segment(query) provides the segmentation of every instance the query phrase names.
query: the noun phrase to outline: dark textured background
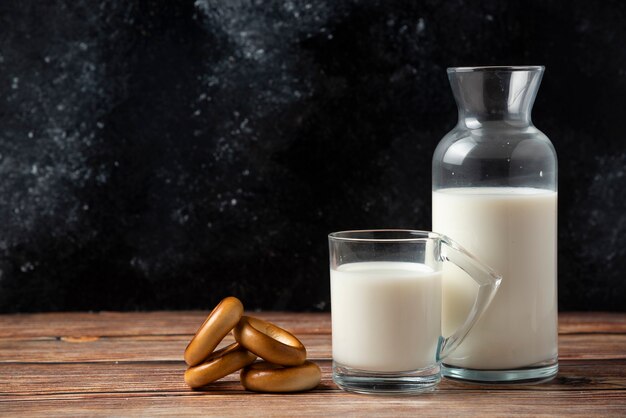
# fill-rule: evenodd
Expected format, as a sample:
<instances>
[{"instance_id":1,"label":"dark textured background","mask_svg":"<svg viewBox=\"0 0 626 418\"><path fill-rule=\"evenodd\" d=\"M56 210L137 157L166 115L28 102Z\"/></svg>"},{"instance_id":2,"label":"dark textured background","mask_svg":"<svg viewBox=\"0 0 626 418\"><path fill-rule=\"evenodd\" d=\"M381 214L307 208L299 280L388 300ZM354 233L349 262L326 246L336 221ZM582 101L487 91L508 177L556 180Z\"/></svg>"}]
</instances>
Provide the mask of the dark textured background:
<instances>
[{"instance_id":1,"label":"dark textured background","mask_svg":"<svg viewBox=\"0 0 626 418\"><path fill-rule=\"evenodd\" d=\"M561 309L626 310L626 104L626 3L619 1L339 1L335 0L273 1L2 0L0 12L0 311L208 308L226 294L237 294L249 308L308 310L329 308L326 234L332 230L371 227L430 227L430 160L437 142L456 122L456 110L445 73L446 66L500 64L544 64L547 68L533 114L535 122L554 142L560 162L559 300Z\"/></svg>"}]
</instances>

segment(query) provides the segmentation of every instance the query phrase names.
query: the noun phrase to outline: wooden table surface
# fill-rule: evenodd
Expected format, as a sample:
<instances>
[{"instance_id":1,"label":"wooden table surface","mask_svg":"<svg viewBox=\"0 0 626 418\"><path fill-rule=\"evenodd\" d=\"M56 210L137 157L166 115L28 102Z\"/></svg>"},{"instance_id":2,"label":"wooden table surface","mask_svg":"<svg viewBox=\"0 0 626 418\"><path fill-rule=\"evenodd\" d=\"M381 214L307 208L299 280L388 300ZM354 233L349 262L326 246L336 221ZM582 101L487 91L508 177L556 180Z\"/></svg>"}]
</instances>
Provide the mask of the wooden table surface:
<instances>
[{"instance_id":1,"label":"wooden table surface","mask_svg":"<svg viewBox=\"0 0 626 418\"><path fill-rule=\"evenodd\" d=\"M123 313L103 312L0 315L0 416L156 416L212 415L223 416L397 416L401 415L422 416L442 415L447 416L527 415L626 416L626 314L592 313L564 313L560 315L560 371L556 379L542 385L474 385L443 380L436 391L416 396L393 397L349 394L338 389L331 380L330 318L328 314L251 313L289 329L307 346L308 354L322 369L322 383L315 391L296 394L257 394L242 390L237 373L213 384L204 391L191 391L184 383L182 354L187 343L206 315L202 312L171 312ZM222 345L233 341L229 335Z\"/></svg>"}]
</instances>

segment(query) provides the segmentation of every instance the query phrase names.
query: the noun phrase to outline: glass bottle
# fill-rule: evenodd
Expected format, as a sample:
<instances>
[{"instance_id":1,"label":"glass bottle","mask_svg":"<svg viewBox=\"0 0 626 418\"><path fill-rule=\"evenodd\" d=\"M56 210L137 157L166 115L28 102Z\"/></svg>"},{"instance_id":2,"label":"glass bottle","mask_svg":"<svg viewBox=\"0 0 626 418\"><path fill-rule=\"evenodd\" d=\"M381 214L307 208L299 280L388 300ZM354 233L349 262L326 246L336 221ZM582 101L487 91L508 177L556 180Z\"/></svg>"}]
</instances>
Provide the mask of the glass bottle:
<instances>
[{"instance_id":1,"label":"glass bottle","mask_svg":"<svg viewBox=\"0 0 626 418\"><path fill-rule=\"evenodd\" d=\"M443 375L456 379L489 382L542 381L554 377L558 371L557 322L557 162L555 150L548 138L531 123L531 110L544 70L542 66L510 67L470 67L448 68L448 75L458 108L458 124L439 143L433 156L433 230L451 237L503 275L502 284L491 305L462 344L443 362ZM448 265L444 271L442 324L445 336L458 327L470 308L474 293L471 282L460 269Z\"/></svg>"}]
</instances>

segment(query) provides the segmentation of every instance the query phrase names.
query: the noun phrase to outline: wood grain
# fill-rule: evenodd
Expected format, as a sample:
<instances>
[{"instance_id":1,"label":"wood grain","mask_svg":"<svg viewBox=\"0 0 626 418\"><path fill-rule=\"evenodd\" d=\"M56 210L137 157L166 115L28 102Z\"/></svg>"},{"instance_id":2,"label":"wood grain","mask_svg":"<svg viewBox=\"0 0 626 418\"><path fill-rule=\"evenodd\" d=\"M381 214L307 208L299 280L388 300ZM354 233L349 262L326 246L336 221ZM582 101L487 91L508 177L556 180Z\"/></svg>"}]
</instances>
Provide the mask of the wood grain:
<instances>
[{"instance_id":1,"label":"wood grain","mask_svg":"<svg viewBox=\"0 0 626 418\"><path fill-rule=\"evenodd\" d=\"M191 336L185 335L139 335L141 336L109 337L74 337L26 339L9 338L0 340L0 362L78 362L177 361L182 359L182 354ZM626 359L626 334L567 334L559 336L559 353L561 359ZM307 356L312 359L331 359L331 334L319 334L295 333L307 349ZM218 347L222 347L235 341L229 334Z\"/></svg>"},{"instance_id":2,"label":"wood grain","mask_svg":"<svg viewBox=\"0 0 626 418\"><path fill-rule=\"evenodd\" d=\"M156 312L134 312L66 313L20 314L0 315L0 338L38 338L72 336L113 336L166 335L182 335L191 337L201 325L209 312L190 311L174 312L154 311ZM297 334L329 334L331 330L329 314L325 313L252 312L246 312L246 314L270 321Z\"/></svg>"},{"instance_id":3,"label":"wood grain","mask_svg":"<svg viewBox=\"0 0 626 418\"><path fill-rule=\"evenodd\" d=\"M84 394L86 398L95 393L142 393L151 392L174 393L191 396L198 392L190 390L184 383L182 376L186 366L181 362L139 362L135 363L62 363L58 364L44 363L29 364L25 363L10 363L0 364L0 386L2 390L0 401L10 399L39 399L41 395L73 395ZM602 361L581 362L577 361L561 361L559 376L553 381L540 385L484 385L470 384L445 380L437 387L440 391L476 390L481 388L490 391L513 390L538 391L603 390L626 390L626 360L612 361L610 367L602 367L607 365ZM203 393L218 393L226 391L243 391L237 372L215 383L204 388ZM318 392L338 389L331 381L331 360L319 360L315 362L322 368L323 384L318 388Z\"/></svg>"},{"instance_id":4,"label":"wood grain","mask_svg":"<svg viewBox=\"0 0 626 418\"><path fill-rule=\"evenodd\" d=\"M176 312L164 311L154 312L131 312L127 313L111 312L89 313L60 313L0 315L0 338L37 338L71 336L126 336L149 335L192 335L201 324L209 312L189 311ZM586 333L626 333L626 315L617 313L592 312L588 313L559 313L559 334ZM297 334L311 333L316 334L329 334L331 330L330 315L325 313L251 312L246 312L247 315L257 316L286 328Z\"/></svg>"},{"instance_id":5,"label":"wood grain","mask_svg":"<svg viewBox=\"0 0 626 418\"><path fill-rule=\"evenodd\" d=\"M31 400L0 402L0 413L6 416L46 416L51 415L78 416L177 416L292 417L344 416L353 417L375 416L386 417L409 416L521 416L544 417L564 416L591 417L623 416L626 409L626 391L541 391L537 392L515 391L486 392L482 390L466 390L454 392L434 392L411 397L388 397L357 395L340 392L322 393L312 392L288 395L252 394L236 392L210 395L198 393L194 396L179 396L158 393L147 396L130 396L126 394L111 394L95 396L86 401L81 397L46 398L35 401Z\"/></svg>"},{"instance_id":6,"label":"wood grain","mask_svg":"<svg viewBox=\"0 0 626 418\"><path fill-rule=\"evenodd\" d=\"M559 313L559 334L586 333L626 333L626 315L621 313L597 312L586 312L584 313L570 312Z\"/></svg>"},{"instance_id":7,"label":"wood grain","mask_svg":"<svg viewBox=\"0 0 626 418\"><path fill-rule=\"evenodd\" d=\"M154 335L134 337L100 337L84 339L74 337L70 339L60 338L32 339L0 339L0 363L7 362L108 362L117 361L121 362L132 361L182 361L184 350L192 335L178 335L170 336ZM329 335L309 334L296 334L307 349L308 357L314 359L325 359L331 357L330 339ZM226 337L218 347L218 349L235 341L232 334Z\"/></svg>"},{"instance_id":8,"label":"wood grain","mask_svg":"<svg viewBox=\"0 0 626 418\"><path fill-rule=\"evenodd\" d=\"M172 312L126 313L104 312L13 315L0 315L0 416L27 416L58 415L81 416L294 416L399 416L403 415L448 416L555 416L626 416L626 314L602 313L566 313L560 315L560 372L553 381L539 385L479 385L443 380L435 392L413 397L383 397L348 394L339 390L331 380L330 318L328 314L251 313L291 330L306 344L309 355L322 367L322 383L315 391L292 395L262 395L244 391L235 373L201 391L191 391L183 382L182 353L191 335L204 319L206 312ZM230 335L221 345L233 341Z\"/></svg>"}]
</instances>

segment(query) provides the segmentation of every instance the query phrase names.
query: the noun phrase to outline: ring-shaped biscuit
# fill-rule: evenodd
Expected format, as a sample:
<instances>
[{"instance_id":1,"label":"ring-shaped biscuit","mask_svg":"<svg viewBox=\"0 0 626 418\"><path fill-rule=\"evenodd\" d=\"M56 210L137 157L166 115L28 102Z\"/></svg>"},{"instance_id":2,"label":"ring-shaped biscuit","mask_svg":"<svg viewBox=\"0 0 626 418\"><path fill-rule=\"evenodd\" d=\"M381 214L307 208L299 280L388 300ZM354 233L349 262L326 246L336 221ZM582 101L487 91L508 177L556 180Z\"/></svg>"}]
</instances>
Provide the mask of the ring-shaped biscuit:
<instances>
[{"instance_id":1,"label":"ring-shaped biscuit","mask_svg":"<svg viewBox=\"0 0 626 418\"><path fill-rule=\"evenodd\" d=\"M306 359L306 349L302 343L293 335L287 331L275 325L257 318L243 316L233 331L235 340L250 351L267 361L276 364L284 366L297 366L303 364Z\"/></svg>"},{"instance_id":2,"label":"ring-shaped biscuit","mask_svg":"<svg viewBox=\"0 0 626 418\"><path fill-rule=\"evenodd\" d=\"M231 296L223 299L212 311L198 330L186 348L184 354L184 360L190 366L195 366L201 363L211 354L226 335L236 326L243 314L243 306L239 299Z\"/></svg>"},{"instance_id":3,"label":"ring-shaped biscuit","mask_svg":"<svg viewBox=\"0 0 626 418\"><path fill-rule=\"evenodd\" d=\"M266 362L261 362L255 363L243 369L240 374L240 380L245 389L257 392L298 392L313 389L320 383L321 377L321 372L319 367L314 363L307 361L300 366L290 367L284 367Z\"/></svg>"},{"instance_id":4,"label":"ring-shaped biscuit","mask_svg":"<svg viewBox=\"0 0 626 418\"><path fill-rule=\"evenodd\" d=\"M206 362L196 366L190 367L185 371L184 378L186 383L192 388L199 388L251 364L256 360L257 356L253 354L237 343L234 343L215 352L208 357Z\"/></svg>"}]
</instances>

